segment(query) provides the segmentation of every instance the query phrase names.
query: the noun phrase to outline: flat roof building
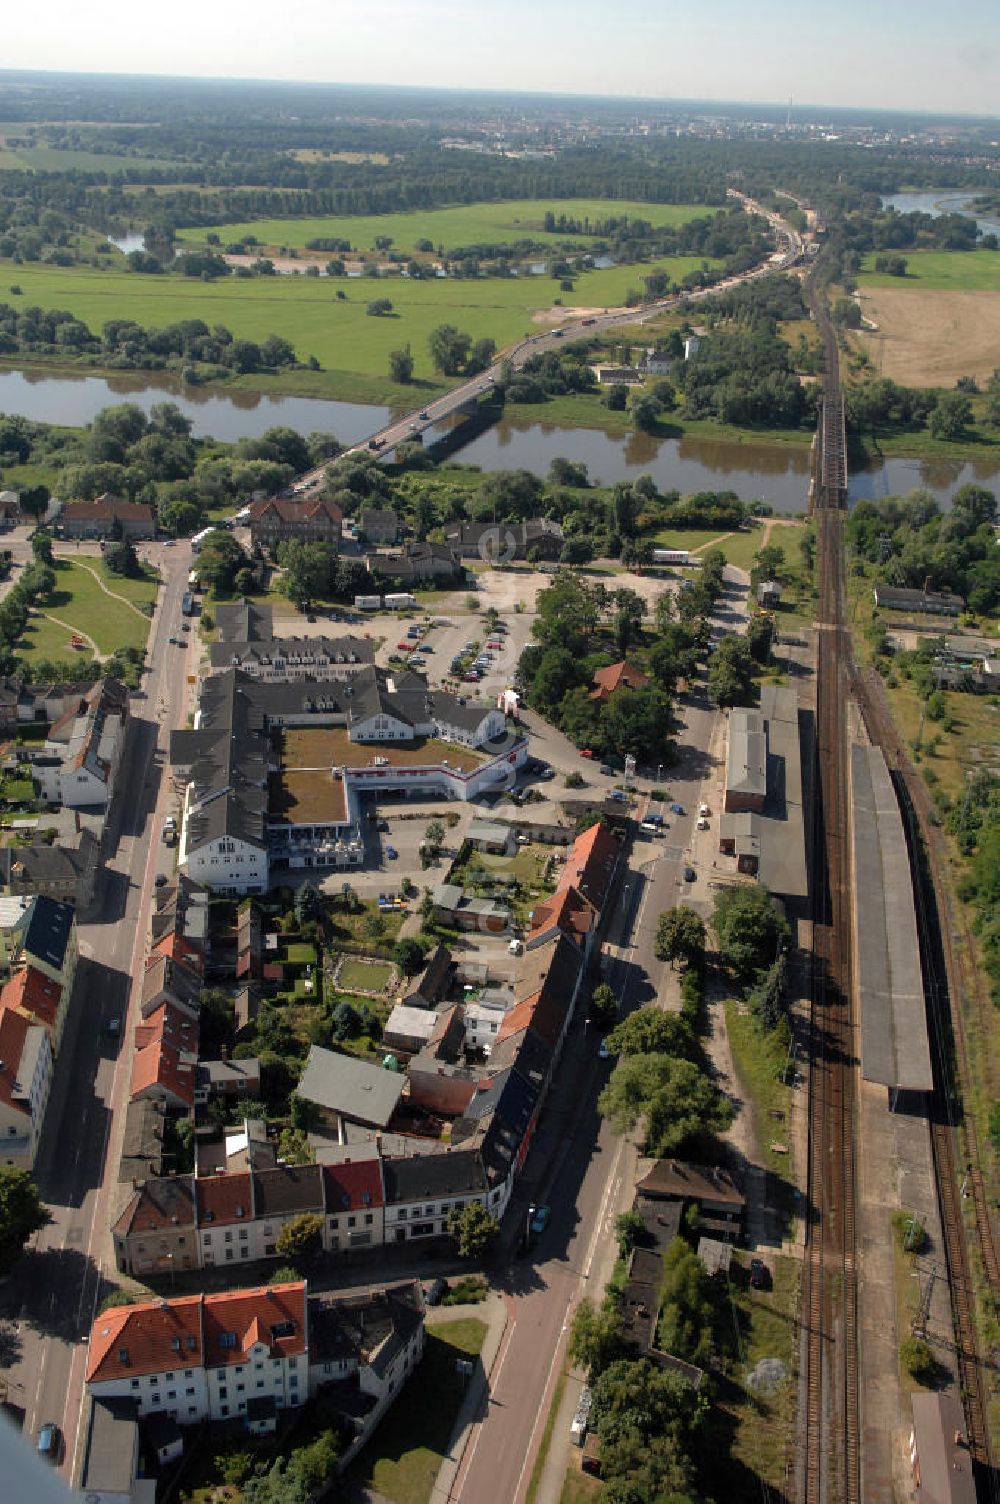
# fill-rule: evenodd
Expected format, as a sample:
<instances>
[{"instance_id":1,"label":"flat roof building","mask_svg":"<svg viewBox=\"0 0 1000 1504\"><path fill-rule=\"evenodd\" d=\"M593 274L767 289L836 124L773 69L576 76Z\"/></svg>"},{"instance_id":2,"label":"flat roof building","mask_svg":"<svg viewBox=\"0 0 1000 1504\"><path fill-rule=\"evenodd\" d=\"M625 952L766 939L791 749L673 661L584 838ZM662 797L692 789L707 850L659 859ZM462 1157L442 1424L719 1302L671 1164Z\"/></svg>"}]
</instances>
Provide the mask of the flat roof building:
<instances>
[{"instance_id":1,"label":"flat roof building","mask_svg":"<svg viewBox=\"0 0 1000 1504\"><path fill-rule=\"evenodd\" d=\"M730 711L724 811L720 820L720 853L736 857L738 870L757 877L771 892L784 897L805 897L808 892L802 795L800 729L796 689L765 684L761 690L759 709L734 708Z\"/></svg>"}]
</instances>

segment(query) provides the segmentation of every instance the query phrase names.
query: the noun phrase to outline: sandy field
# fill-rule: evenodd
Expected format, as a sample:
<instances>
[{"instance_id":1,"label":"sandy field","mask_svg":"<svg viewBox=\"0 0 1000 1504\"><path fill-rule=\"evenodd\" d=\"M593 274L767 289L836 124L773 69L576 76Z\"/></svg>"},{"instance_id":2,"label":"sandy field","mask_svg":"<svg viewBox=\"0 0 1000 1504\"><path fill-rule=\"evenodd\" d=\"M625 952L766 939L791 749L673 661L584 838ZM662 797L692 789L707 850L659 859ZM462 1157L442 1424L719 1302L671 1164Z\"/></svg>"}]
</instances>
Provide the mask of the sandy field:
<instances>
[{"instance_id":1,"label":"sandy field","mask_svg":"<svg viewBox=\"0 0 1000 1504\"><path fill-rule=\"evenodd\" d=\"M983 383L1000 364L1000 292L980 290L921 290L905 288L866 288L860 302L865 317L878 325L878 333L861 332L857 335L879 373L905 385L951 387L961 375L972 375Z\"/></svg>"}]
</instances>

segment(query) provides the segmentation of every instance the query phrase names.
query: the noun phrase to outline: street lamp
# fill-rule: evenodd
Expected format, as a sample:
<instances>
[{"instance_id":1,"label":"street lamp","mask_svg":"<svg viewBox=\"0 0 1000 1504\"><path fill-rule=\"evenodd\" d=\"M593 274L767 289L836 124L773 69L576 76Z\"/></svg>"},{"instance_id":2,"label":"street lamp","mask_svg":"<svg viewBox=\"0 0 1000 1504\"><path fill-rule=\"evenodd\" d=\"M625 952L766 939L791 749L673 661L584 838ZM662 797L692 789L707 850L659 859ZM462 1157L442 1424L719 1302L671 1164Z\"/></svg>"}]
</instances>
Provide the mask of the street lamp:
<instances>
[{"instance_id":1,"label":"street lamp","mask_svg":"<svg viewBox=\"0 0 1000 1504\"><path fill-rule=\"evenodd\" d=\"M657 765L656 783L659 784L661 778L662 770L662 762Z\"/></svg>"}]
</instances>

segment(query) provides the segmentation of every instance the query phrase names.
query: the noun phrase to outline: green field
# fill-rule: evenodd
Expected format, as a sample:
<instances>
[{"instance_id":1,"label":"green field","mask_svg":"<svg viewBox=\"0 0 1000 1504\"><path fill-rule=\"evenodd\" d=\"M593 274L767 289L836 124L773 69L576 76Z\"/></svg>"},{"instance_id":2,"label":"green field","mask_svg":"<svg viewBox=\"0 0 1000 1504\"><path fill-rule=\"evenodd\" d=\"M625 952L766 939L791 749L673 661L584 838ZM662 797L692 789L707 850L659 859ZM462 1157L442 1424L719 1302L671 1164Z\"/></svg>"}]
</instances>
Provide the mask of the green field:
<instances>
[{"instance_id":1,"label":"green field","mask_svg":"<svg viewBox=\"0 0 1000 1504\"><path fill-rule=\"evenodd\" d=\"M209 233L216 233L225 245L253 234L264 248L304 248L307 241L319 238L347 239L355 251L371 251L376 236L391 236L396 251L411 252L423 238L446 248L529 238L553 244L565 239L585 243L591 237L555 232L546 233L541 227L547 210L593 221L613 216L645 219L655 225L679 225L697 217L716 213L714 206L661 204L599 199L566 200L518 200L368 216L339 216L287 219L269 219L180 230L178 239L202 245Z\"/></svg>"},{"instance_id":2,"label":"green field","mask_svg":"<svg viewBox=\"0 0 1000 1504\"><path fill-rule=\"evenodd\" d=\"M5 145L0 151L0 170L32 170L62 172L71 171L103 171L112 174L130 172L177 170L183 171L181 164L171 160L42 146L16 147Z\"/></svg>"},{"instance_id":3,"label":"green field","mask_svg":"<svg viewBox=\"0 0 1000 1504\"><path fill-rule=\"evenodd\" d=\"M868 255L863 259L860 283L866 286L893 288L912 288L926 291L951 290L1000 291L1000 252L979 250L970 252L946 251L902 251L908 266L907 275L902 278L874 272L875 254Z\"/></svg>"},{"instance_id":4,"label":"green field","mask_svg":"<svg viewBox=\"0 0 1000 1504\"><path fill-rule=\"evenodd\" d=\"M67 309L97 333L109 319L132 319L146 327L160 327L189 318L224 324L240 337L259 340L274 332L290 340L300 360L315 354L333 387L351 375L386 377L389 352L409 342L414 355L416 380L442 385L427 352L428 335L439 323L452 323L475 338L491 337L501 349L533 329L532 315L560 296L567 308L618 306L643 273L660 267L676 281L701 264L700 258L668 258L644 267L616 267L577 276L574 292L561 292L551 278L416 281L288 277L204 282L175 275L145 276L122 270L32 265L4 267L0 275L23 290L17 306ZM367 317L365 307L375 297L388 297L395 306L392 317ZM8 288L0 281L0 301L8 301ZM337 288L346 293L346 301L336 299Z\"/></svg>"},{"instance_id":5,"label":"green field","mask_svg":"<svg viewBox=\"0 0 1000 1504\"><path fill-rule=\"evenodd\" d=\"M144 647L148 637L149 619L127 602L105 593L99 586L99 567L88 567L81 562L59 559L56 563L57 584L50 599L32 611L28 626L16 649L19 657L63 659L72 656L69 639L72 632L77 631L93 640L100 655L106 656L119 647ZM107 589L115 593L120 584L125 586L130 600L153 600L157 587L154 581L129 581L107 580Z\"/></svg>"}]
</instances>

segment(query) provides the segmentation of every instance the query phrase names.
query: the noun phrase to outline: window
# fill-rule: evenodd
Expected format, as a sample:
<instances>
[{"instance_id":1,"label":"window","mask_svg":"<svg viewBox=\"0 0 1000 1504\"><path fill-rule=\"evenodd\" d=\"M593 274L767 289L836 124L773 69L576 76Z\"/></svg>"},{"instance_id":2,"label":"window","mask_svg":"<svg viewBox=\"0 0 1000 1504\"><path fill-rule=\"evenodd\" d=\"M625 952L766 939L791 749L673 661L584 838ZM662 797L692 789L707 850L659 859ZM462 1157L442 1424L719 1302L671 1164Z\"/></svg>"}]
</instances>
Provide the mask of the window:
<instances>
[{"instance_id":1,"label":"window","mask_svg":"<svg viewBox=\"0 0 1000 1504\"><path fill-rule=\"evenodd\" d=\"M172 1372L165 1372L165 1380L168 1382L172 1382L176 1375Z\"/></svg>"},{"instance_id":2,"label":"window","mask_svg":"<svg viewBox=\"0 0 1000 1504\"><path fill-rule=\"evenodd\" d=\"M370 1227L373 1223L373 1214L367 1213L364 1218L365 1225Z\"/></svg>"},{"instance_id":3,"label":"window","mask_svg":"<svg viewBox=\"0 0 1000 1504\"><path fill-rule=\"evenodd\" d=\"M229 1408L228 1404L222 1404L220 1407L220 1414L223 1416L228 1416L229 1412Z\"/></svg>"},{"instance_id":4,"label":"window","mask_svg":"<svg viewBox=\"0 0 1000 1504\"><path fill-rule=\"evenodd\" d=\"M357 1224L357 1219L355 1215L350 1215L347 1220L348 1228L354 1228Z\"/></svg>"},{"instance_id":5,"label":"window","mask_svg":"<svg viewBox=\"0 0 1000 1504\"><path fill-rule=\"evenodd\" d=\"M242 1242L248 1240L248 1229L242 1227L239 1231L239 1237Z\"/></svg>"},{"instance_id":6,"label":"window","mask_svg":"<svg viewBox=\"0 0 1000 1504\"><path fill-rule=\"evenodd\" d=\"M131 1379L131 1389L137 1389L140 1387L140 1383L139 1379Z\"/></svg>"},{"instance_id":7,"label":"window","mask_svg":"<svg viewBox=\"0 0 1000 1504\"><path fill-rule=\"evenodd\" d=\"M227 1260L232 1260L234 1256L234 1249L228 1246L225 1250L225 1255Z\"/></svg>"},{"instance_id":8,"label":"window","mask_svg":"<svg viewBox=\"0 0 1000 1504\"><path fill-rule=\"evenodd\" d=\"M185 1390L185 1396L193 1396L195 1393L195 1386L188 1386Z\"/></svg>"},{"instance_id":9,"label":"window","mask_svg":"<svg viewBox=\"0 0 1000 1504\"><path fill-rule=\"evenodd\" d=\"M176 1390L167 1390L167 1400L176 1400Z\"/></svg>"},{"instance_id":10,"label":"window","mask_svg":"<svg viewBox=\"0 0 1000 1504\"><path fill-rule=\"evenodd\" d=\"M231 1230L227 1230L224 1235L224 1239L226 1243L231 1243L233 1240L233 1234Z\"/></svg>"},{"instance_id":11,"label":"window","mask_svg":"<svg viewBox=\"0 0 1000 1504\"><path fill-rule=\"evenodd\" d=\"M331 1231L338 1231L338 1218L334 1217L329 1217L329 1227Z\"/></svg>"}]
</instances>

